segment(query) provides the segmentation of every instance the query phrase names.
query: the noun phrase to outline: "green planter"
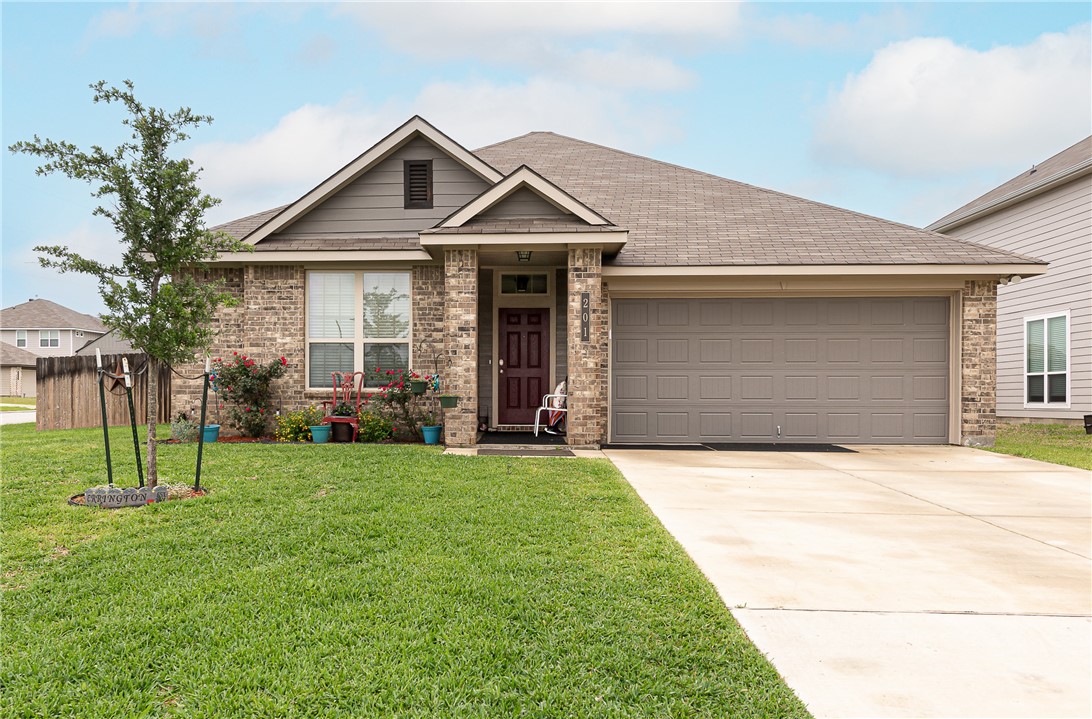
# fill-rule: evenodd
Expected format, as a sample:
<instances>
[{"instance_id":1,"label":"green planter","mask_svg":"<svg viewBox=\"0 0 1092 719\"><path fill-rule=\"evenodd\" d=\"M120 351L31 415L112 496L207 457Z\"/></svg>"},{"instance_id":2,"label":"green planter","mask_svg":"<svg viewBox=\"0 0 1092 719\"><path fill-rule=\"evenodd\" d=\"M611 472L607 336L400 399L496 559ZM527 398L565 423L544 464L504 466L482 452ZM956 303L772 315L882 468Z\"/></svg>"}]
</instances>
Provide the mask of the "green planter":
<instances>
[{"instance_id":1,"label":"green planter","mask_svg":"<svg viewBox=\"0 0 1092 719\"><path fill-rule=\"evenodd\" d=\"M459 397L454 395L441 395L439 399L441 408L449 409L457 407L458 403Z\"/></svg>"},{"instance_id":2,"label":"green planter","mask_svg":"<svg viewBox=\"0 0 1092 719\"><path fill-rule=\"evenodd\" d=\"M427 382L424 380L410 380L410 386L412 394L417 395L421 395L425 393L427 388Z\"/></svg>"}]
</instances>

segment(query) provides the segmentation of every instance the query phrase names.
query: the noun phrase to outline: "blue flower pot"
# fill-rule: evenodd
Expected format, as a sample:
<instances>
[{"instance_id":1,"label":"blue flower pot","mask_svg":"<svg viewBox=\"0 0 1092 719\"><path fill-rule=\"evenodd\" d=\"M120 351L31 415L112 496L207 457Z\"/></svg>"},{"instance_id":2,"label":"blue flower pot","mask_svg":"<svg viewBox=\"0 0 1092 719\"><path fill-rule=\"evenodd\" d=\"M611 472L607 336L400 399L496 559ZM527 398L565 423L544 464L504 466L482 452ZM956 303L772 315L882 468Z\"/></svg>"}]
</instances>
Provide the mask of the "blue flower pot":
<instances>
[{"instance_id":1,"label":"blue flower pot","mask_svg":"<svg viewBox=\"0 0 1092 719\"><path fill-rule=\"evenodd\" d=\"M212 425L207 425L202 428L203 436L204 443L217 442L220 429L220 424L210 424Z\"/></svg>"},{"instance_id":2,"label":"blue flower pot","mask_svg":"<svg viewBox=\"0 0 1092 719\"><path fill-rule=\"evenodd\" d=\"M425 444L430 445L435 445L439 443L440 434L442 429L442 425L437 425L433 426L422 426L421 429Z\"/></svg>"},{"instance_id":3,"label":"blue flower pot","mask_svg":"<svg viewBox=\"0 0 1092 719\"><path fill-rule=\"evenodd\" d=\"M317 444L325 443L329 440L331 429L330 425L321 425L317 426L309 426L313 442Z\"/></svg>"}]
</instances>

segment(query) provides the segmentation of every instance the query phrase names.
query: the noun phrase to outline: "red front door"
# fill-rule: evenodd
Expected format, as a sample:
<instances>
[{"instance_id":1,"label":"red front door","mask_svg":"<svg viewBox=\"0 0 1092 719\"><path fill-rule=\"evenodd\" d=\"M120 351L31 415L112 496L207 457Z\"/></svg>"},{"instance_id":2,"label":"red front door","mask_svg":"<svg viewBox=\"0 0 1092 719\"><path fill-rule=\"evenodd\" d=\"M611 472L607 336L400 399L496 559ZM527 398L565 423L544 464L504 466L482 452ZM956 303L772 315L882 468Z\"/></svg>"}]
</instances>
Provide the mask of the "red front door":
<instances>
[{"instance_id":1,"label":"red front door","mask_svg":"<svg viewBox=\"0 0 1092 719\"><path fill-rule=\"evenodd\" d=\"M543 396L549 392L549 310L545 308L501 308L499 312L499 329L498 396L499 424L533 424L535 411L540 405Z\"/></svg>"}]
</instances>

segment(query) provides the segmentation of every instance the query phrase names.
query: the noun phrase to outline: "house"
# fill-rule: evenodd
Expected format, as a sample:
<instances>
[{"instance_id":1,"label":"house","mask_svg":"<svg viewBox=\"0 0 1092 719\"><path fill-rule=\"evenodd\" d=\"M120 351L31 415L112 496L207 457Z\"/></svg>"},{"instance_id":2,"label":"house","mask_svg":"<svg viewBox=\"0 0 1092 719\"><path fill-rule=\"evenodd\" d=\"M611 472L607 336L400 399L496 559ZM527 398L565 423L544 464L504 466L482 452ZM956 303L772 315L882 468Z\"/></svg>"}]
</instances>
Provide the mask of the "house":
<instances>
[{"instance_id":1,"label":"house","mask_svg":"<svg viewBox=\"0 0 1092 719\"><path fill-rule=\"evenodd\" d=\"M82 346L77 349L74 354L82 356L94 356L97 349L102 355L131 353L135 351L130 342L119 337L115 331L111 330L105 334L90 340Z\"/></svg>"},{"instance_id":2,"label":"house","mask_svg":"<svg viewBox=\"0 0 1092 719\"><path fill-rule=\"evenodd\" d=\"M9 396L36 397L36 364L37 356L5 342L0 342L0 396Z\"/></svg>"},{"instance_id":3,"label":"house","mask_svg":"<svg viewBox=\"0 0 1092 719\"><path fill-rule=\"evenodd\" d=\"M997 294L997 416L1004 421L1080 421L1083 415L1092 414L1092 137L1087 137L931 224L927 229L1005 251L1028 254L1049 262L1048 273L1001 284Z\"/></svg>"},{"instance_id":4,"label":"house","mask_svg":"<svg viewBox=\"0 0 1092 719\"><path fill-rule=\"evenodd\" d=\"M460 396L459 406L444 413L446 442L456 447L475 444L479 422L500 429L530 426L536 406L559 378L569 379L568 444L737 442L990 443L994 430L994 341L997 281L1043 273L1040 261L547 132L534 132L471 152L421 118L415 116L296 201L219 227L252 246L253 252L225 253L199 277L222 280L240 302L219 312L216 353L289 358L289 373L280 381L282 406L292 407L327 398L331 370L405 367L441 373L443 391ZM201 395L198 382L176 382L174 407L194 406Z\"/></svg>"},{"instance_id":5,"label":"house","mask_svg":"<svg viewBox=\"0 0 1092 719\"><path fill-rule=\"evenodd\" d=\"M108 331L104 324L96 317L78 312L48 300L32 299L24 303L0 310L0 341L41 357L73 355L84 344L103 335Z\"/></svg>"}]
</instances>

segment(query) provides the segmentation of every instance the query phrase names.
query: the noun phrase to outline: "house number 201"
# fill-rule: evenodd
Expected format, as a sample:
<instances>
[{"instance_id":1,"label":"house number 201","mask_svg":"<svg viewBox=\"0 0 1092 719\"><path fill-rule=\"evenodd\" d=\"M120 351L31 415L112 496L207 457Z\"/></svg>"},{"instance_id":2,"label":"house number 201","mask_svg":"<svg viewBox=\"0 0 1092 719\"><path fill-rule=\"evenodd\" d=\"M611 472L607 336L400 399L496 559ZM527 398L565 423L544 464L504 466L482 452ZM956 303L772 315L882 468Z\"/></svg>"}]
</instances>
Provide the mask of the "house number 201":
<instances>
[{"instance_id":1,"label":"house number 201","mask_svg":"<svg viewBox=\"0 0 1092 719\"><path fill-rule=\"evenodd\" d=\"M590 293L584 291L581 295L581 340L584 342L590 342Z\"/></svg>"}]
</instances>

